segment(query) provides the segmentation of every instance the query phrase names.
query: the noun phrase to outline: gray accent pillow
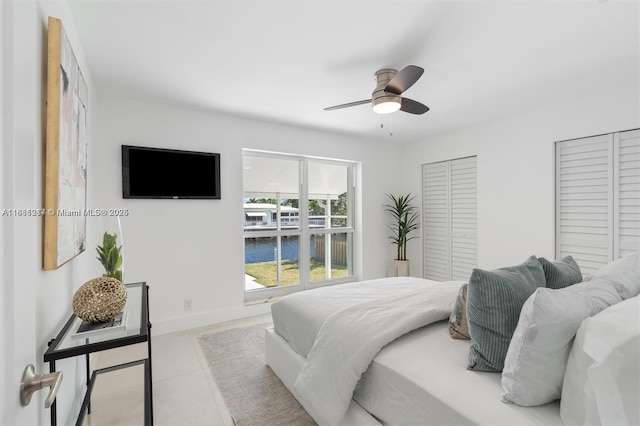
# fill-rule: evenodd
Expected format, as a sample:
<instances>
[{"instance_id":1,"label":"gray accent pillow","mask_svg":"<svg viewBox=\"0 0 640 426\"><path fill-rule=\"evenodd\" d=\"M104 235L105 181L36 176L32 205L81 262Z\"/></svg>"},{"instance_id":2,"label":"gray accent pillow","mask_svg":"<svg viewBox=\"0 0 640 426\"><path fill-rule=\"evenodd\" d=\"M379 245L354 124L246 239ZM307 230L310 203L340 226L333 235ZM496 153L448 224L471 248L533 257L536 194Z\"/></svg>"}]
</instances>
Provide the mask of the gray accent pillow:
<instances>
[{"instance_id":1,"label":"gray accent pillow","mask_svg":"<svg viewBox=\"0 0 640 426\"><path fill-rule=\"evenodd\" d=\"M503 401L525 406L542 405L560 398L567 362L575 336L584 319L622 301L621 297L610 283L602 279L595 279L584 283L576 284L562 289L538 288L534 293L523 305L518 323L507 353L502 374Z\"/></svg>"},{"instance_id":2,"label":"gray accent pillow","mask_svg":"<svg viewBox=\"0 0 640 426\"><path fill-rule=\"evenodd\" d=\"M455 339L470 340L467 317L466 314L466 304L468 283L466 283L460 288L452 309L449 320L449 332L451 337Z\"/></svg>"},{"instance_id":3,"label":"gray accent pillow","mask_svg":"<svg viewBox=\"0 0 640 426\"><path fill-rule=\"evenodd\" d=\"M531 256L522 264L490 271L474 269L469 280L467 292L467 317L471 342L468 369L478 371L501 372L510 342L518 322L522 306L538 287L545 287L545 277L541 264L535 256Z\"/></svg>"},{"instance_id":4,"label":"gray accent pillow","mask_svg":"<svg viewBox=\"0 0 640 426\"><path fill-rule=\"evenodd\" d=\"M582 281L582 274L578 265L571 255L569 255L560 260L550 261L542 257L538 258L543 268L547 288L558 289L563 288L578 283Z\"/></svg>"}]
</instances>

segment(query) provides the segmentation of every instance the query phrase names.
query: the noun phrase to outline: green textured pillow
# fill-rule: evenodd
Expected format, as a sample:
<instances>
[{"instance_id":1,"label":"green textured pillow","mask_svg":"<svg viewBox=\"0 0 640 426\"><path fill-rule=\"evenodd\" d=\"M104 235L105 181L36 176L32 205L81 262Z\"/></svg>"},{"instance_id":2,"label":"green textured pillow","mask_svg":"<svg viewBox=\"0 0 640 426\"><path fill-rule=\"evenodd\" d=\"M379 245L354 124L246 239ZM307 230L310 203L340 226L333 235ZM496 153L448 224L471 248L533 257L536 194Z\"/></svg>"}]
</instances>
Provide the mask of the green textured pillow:
<instances>
[{"instance_id":1,"label":"green textured pillow","mask_svg":"<svg viewBox=\"0 0 640 426\"><path fill-rule=\"evenodd\" d=\"M531 256L522 264L490 271L474 269L469 280L467 292L467 317L471 341L468 370L498 372L502 371L507 351L518 321L521 309L524 303L538 287L545 287L545 276L541 264L535 256Z\"/></svg>"},{"instance_id":2,"label":"green textured pillow","mask_svg":"<svg viewBox=\"0 0 640 426\"><path fill-rule=\"evenodd\" d=\"M542 257L538 258L538 259L542 266L544 272L547 288L558 289L563 288L578 283L582 281L582 275L579 267L573 257L569 255L560 260L550 261Z\"/></svg>"}]
</instances>

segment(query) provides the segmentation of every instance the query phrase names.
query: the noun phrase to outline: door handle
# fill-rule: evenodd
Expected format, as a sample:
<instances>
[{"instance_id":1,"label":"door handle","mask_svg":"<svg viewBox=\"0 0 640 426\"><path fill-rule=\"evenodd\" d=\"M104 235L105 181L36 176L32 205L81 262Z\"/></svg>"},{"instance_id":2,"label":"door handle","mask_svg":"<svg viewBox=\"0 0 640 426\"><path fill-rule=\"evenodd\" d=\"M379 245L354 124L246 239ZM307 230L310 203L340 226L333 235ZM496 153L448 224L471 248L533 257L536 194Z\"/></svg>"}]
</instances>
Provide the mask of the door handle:
<instances>
[{"instance_id":1,"label":"door handle","mask_svg":"<svg viewBox=\"0 0 640 426\"><path fill-rule=\"evenodd\" d=\"M58 390L62 381L63 376L61 371L49 373L49 374L36 375L34 366L31 364L26 367L24 371L20 388L20 399L22 406L27 406L30 402L31 396L36 391L48 387L50 388L49 393L45 400L45 408L50 408L55 400Z\"/></svg>"}]
</instances>

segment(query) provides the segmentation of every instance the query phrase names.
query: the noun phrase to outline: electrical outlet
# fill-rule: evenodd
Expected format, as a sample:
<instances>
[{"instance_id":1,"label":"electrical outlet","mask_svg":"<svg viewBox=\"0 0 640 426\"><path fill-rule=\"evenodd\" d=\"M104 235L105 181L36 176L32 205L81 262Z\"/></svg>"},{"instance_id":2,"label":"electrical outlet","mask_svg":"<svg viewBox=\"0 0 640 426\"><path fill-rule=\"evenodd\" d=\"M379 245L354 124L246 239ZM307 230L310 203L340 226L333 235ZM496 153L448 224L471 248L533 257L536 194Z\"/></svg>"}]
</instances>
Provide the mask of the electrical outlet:
<instances>
[{"instance_id":1,"label":"electrical outlet","mask_svg":"<svg viewBox=\"0 0 640 426\"><path fill-rule=\"evenodd\" d=\"M191 311L192 309L192 300L190 299L184 299L184 311Z\"/></svg>"}]
</instances>

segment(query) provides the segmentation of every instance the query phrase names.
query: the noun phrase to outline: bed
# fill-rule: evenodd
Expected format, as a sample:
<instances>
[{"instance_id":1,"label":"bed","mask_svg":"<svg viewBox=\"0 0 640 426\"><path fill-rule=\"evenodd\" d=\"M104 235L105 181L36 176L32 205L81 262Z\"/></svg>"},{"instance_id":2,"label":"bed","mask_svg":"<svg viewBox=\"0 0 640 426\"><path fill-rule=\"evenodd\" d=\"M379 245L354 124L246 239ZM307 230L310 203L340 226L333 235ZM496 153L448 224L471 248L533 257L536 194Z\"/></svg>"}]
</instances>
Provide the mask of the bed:
<instances>
[{"instance_id":1,"label":"bed","mask_svg":"<svg viewBox=\"0 0 640 426\"><path fill-rule=\"evenodd\" d=\"M476 373L465 370L468 342L451 339L447 334L447 321L442 321L430 327L425 327L400 338L387 346L377 355L359 383L348 411L340 424L352 426L390 424L417 425L425 424L442 425L483 424L507 425L528 424L562 425L559 415L559 403L555 402L541 407L521 411L521 407L505 404L500 401L501 389L499 376L491 373ZM296 377L304 362L304 357L291 350L283 339L271 327L266 330L267 363L292 393ZM425 362L425 354L429 354L429 363ZM439 348L437 352L432 349Z\"/></svg>"},{"instance_id":2,"label":"bed","mask_svg":"<svg viewBox=\"0 0 640 426\"><path fill-rule=\"evenodd\" d=\"M451 310L464 283L459 281L437 282L418 278L394 277L341 285L293 294L279 300L272 305L273 326L266 329L266 362L318 424L363 425L395 424L408 425L459 425L463 424L526 425L532 424L563 425L560 400L529 407L503 402L504 390L500 373L472 371L467 369L471 342L452 338L449 333L449 321ZM640 290L636 256L634 272L630 276L631 283L638 282L626 296L637 301ZM621 423L637 418L634 411L622 419ZM368 316L377 311L382 311L382 319ZM631 397L639 395L631 380ZM334 341L334 336L343 334L341 330L348 330L347 335ZM633 378L637 354L630 364ZM390 323L391 331L383 330L382 323ZM630 330L631 339L635 339L638 331ZM568 296L574 300L576 289ZM363 318L363 327L357 324Z\"/></svg>"}]
</instances>

